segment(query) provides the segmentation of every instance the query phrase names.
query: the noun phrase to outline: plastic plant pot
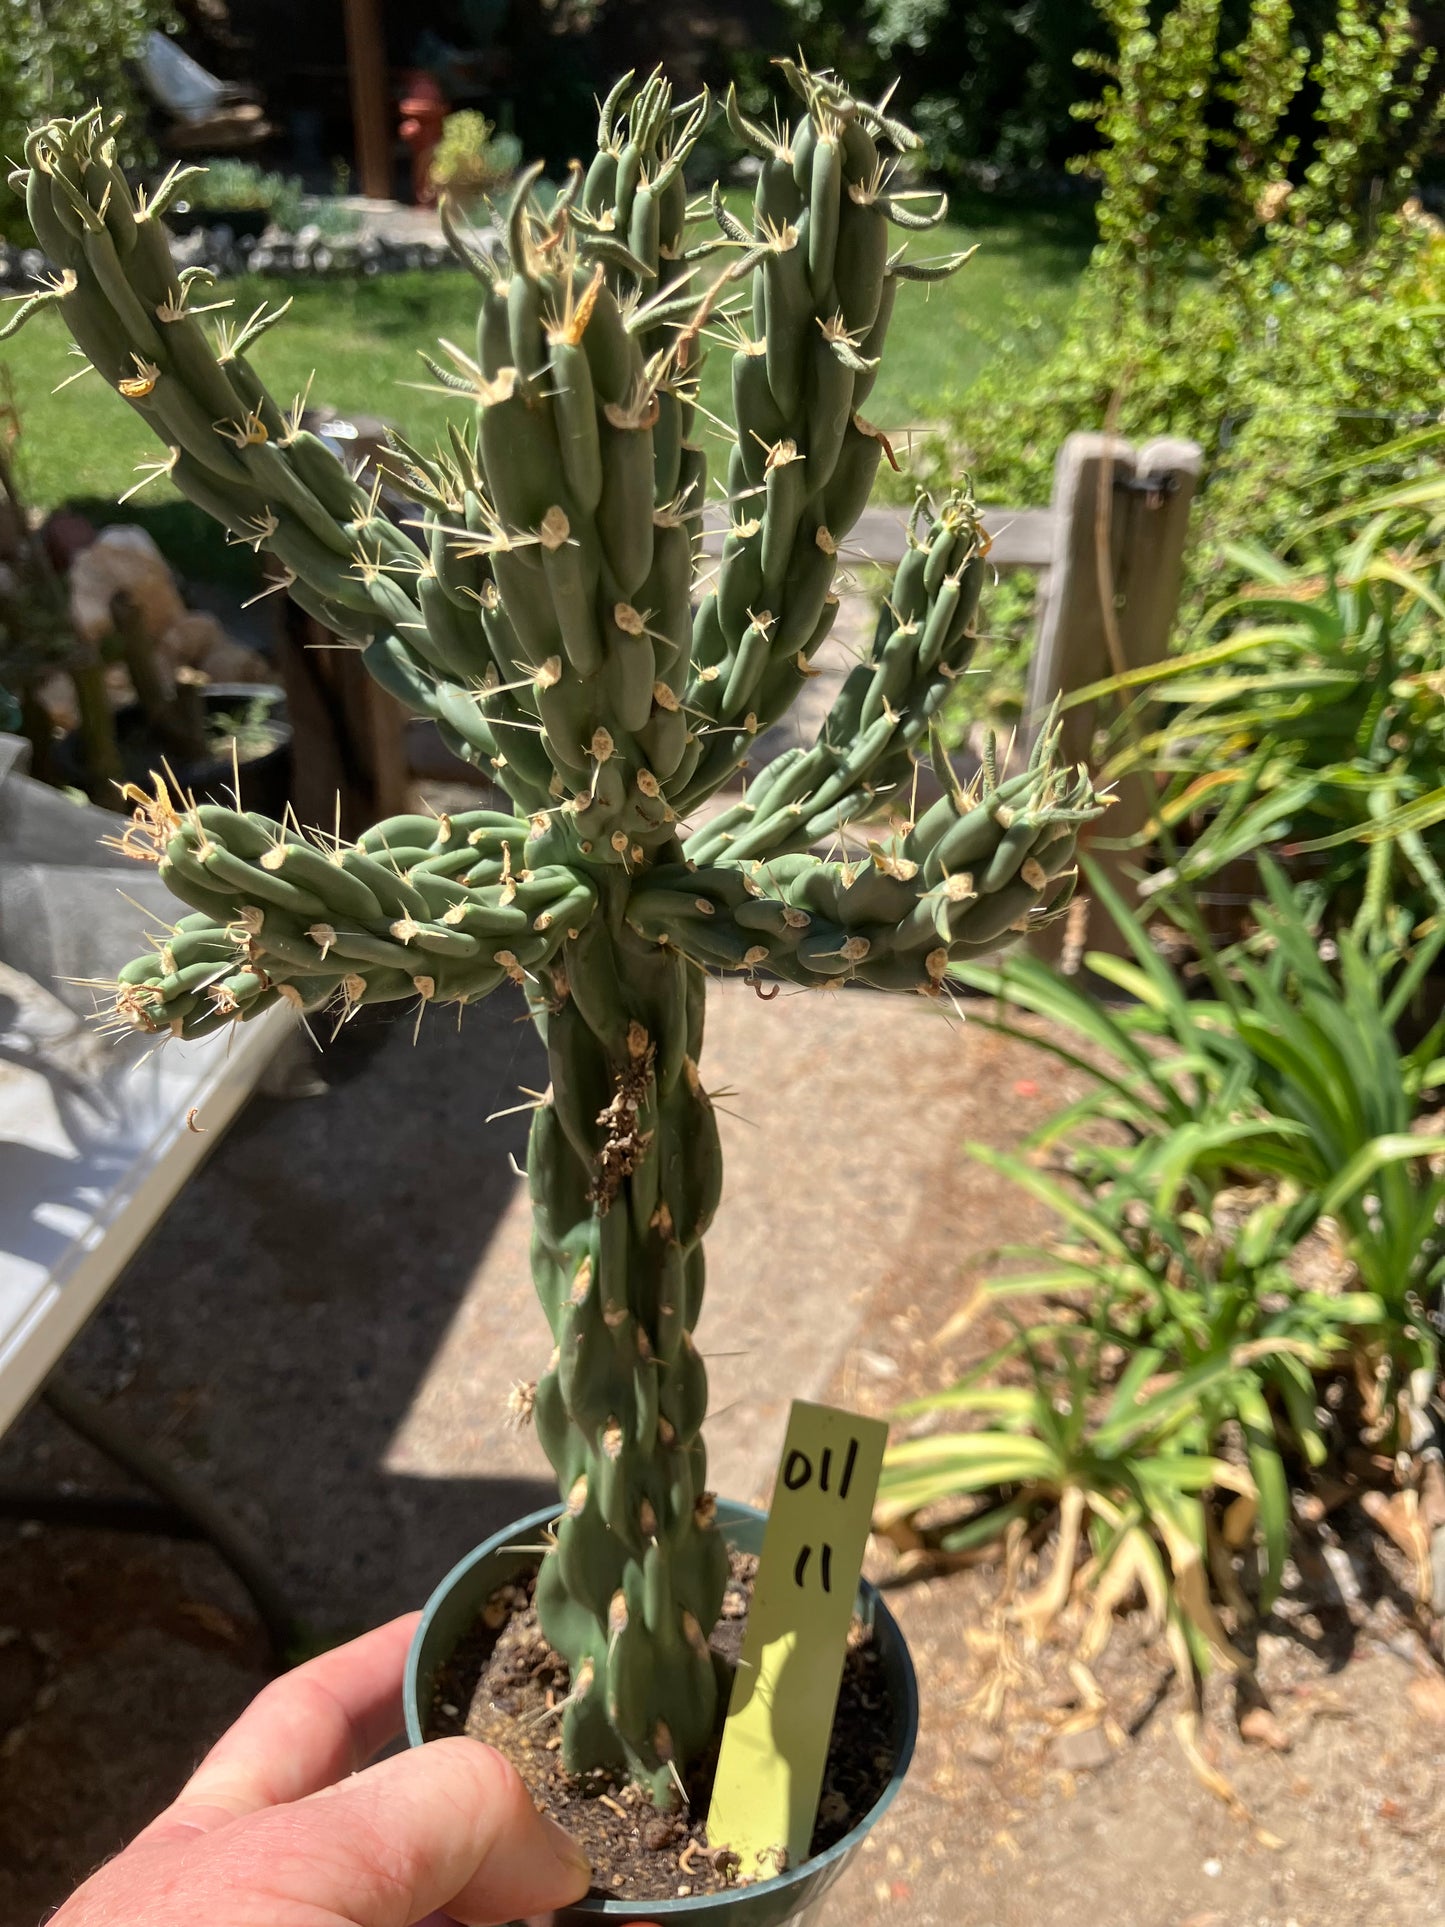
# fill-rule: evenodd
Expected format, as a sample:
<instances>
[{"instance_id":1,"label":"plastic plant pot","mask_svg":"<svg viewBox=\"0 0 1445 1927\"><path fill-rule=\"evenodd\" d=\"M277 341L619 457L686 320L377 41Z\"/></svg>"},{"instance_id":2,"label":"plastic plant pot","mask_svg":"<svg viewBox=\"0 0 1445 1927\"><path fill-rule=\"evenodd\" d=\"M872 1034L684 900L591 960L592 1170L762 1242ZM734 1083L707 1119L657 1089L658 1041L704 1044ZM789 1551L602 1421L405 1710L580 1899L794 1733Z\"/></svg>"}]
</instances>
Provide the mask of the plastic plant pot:
<instances>
[{"instance_id":1,"label":"plastic plant pot","mask_svg":"<svg viewBox=\"0 0 1445 1927\"><path fill-rule=\"evenodd\" d=\"M204 688L203 698L208 717L230 716L264 704L267 728L273 739L270 748L239 764L240 808L280 819L290 797L293 731L288 719L284 692L278 685L213 683ZM235 771L228 751L191 760L180 757L157 740L139 704L128 704L115 713L116 737L124 780L148 787L151 772L166 759L182 789L201 801L232 806ZM80 733L73 731L58 739L51 752L54 780L81 788L89 787Z\"/></svg>"},{"instance_id":2,"label":"plastic plant pot","mask_svg":"<svg viewBox=\"0 0 1445 1927\"><path fill-rule=\"evenodd\" d=\"M165 223L173 234L188 235L199 230L211 230L223 226L230 229L234 239L250 238L257 241L272 222L271 208L227 208L198 203L176 202L166 214Z\"/></svg>"},{"instance_id":3,"label":"plastic plant pot","mask_svg":"<svg viewBox=\"0 0 1445 1927\"><path fill-rule=\"evenodd\" d=\"M641 1917L674 1927L792 1927L817 1920L824 1896L858 1852L901 1788L917 1737L918 1701L914 1669L902 1632L875 1588L864 1580L859 1587L856 1612L873 1630L882 1661L892 1713L894 1765L890 1781L873 1807L846 1836L825 1852L774 1878L709 1894L660 1900L590 1897L554 1915L554 1927L595 1927L599 1919L635 1921ZM536 1542L533 1535L557 1516L555 1506L535 1513L499 1532L468 1555L442 1581L429 1599L408 1657L404 1688L405 1719L409 1743L420 1746L437 1672L469 1632L484 1602L501 1586L514 1582L538 1564L537 1555L516 1549ZM730 1546L745 1552L760 1552L766 1514L745 1505L720 1500L717 1514Z\"/></svg>"}]
</instances>

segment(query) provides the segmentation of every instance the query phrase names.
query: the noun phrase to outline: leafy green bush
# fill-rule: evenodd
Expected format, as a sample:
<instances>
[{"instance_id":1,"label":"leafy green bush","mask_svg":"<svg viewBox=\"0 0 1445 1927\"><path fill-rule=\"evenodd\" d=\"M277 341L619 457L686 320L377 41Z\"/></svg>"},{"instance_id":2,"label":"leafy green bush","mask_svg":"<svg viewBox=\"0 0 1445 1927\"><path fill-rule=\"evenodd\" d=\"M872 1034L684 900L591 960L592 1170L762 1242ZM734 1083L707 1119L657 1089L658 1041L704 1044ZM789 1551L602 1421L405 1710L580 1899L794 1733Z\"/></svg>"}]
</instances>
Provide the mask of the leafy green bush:
<instances>
[{"instance_id":1,"label":"leafy green bush","mask_svg":"<svg viewBox=\"0 0 1445 1927\"><path fill-rule=\"evenodd\" d=\"M1409 45L1410 15L1396 5L1338 4L1338 0L1183 0L1171 10L1159 0L1094 0L1094 5L1028 4L1009 0L775 0L777 27L731 57L734 77L748 94L764 93L766 60L755 48L802 42L813 64L834 66L864 92L892 85L925 140L929 168L952 181L1059 169L1083 160L1083 132L1070 122L1107 111L1100 80L1117 83L1112 64L1126 69L1116 110L1138 130L1146 170L1135 181L1155 201L1188 186L1195 204L1189 241L1228 197L1239 153L1213 138L1230 112L1239 114L1251 152L1279 153L1298 180L1318 156L1324 135L1311 119L1317 87L1308 70L1341 56L1330 36L1344 37L1352 71L1365 77L1350 99L1351 111L1377 126L1366 160L1388 170L1414 130L1388 113L1381 122L1370 85L1380 37L1402 52ZM1300 78L1274 107L1280 80ZM1102 58L1112 44L1124 50L1118 64Z\"/></svg>"},{"instance_id":2,"label":"leafy green bush","mask_svg":"<svg viewBox=\"0 0 1445 1927\"><path fill-rule=\"evenodd\" d=\"M1392 299L1391 289L1417 269L1433 237L1400 220L1363 261L1344 265L1299 257L1285 265L1270 251L1239 265L1235 272L1185 287L1163 320L1135 307L1120 308L1110 291L1091 278L1060 350L1037 371L1005 352L994 360L958 410L949 438L973 474L982 500L1027 503L1048 500L1056 451L1066 435L1110 423L1136 441L1165 433L1192 436L1204 447L1207 484L1198 505L1185 606L1195 614L1230 582L1226 545L1241 542L1285 550L1304 523L1342 504L1359 484L1343 467L1351 458L1388 446L1408 422L1439 418L1439 369L1445 356L1445 313Z\"/></svg>"},{"instance_id":3,"label":"leafy green bush","mask_svg":"<svg viewBox=\"0 0 1445 1927\"><path fill-rule=\"evenodd\" d=\"M1226 546L1244 541L1283 551L1304 522L1339 505L1358 482L1341 464L1397 438L1404 420L1439 419L1445 316L1435 294L1442 236L1409 196L1414 173L1441 124L1439 82L1429 53L1418 53L1405 0L1367 9L1357 0L1338 0L1314 62L1303 59L1289 0L1253 0L1244 34L1231 48L1221 41L1219 0L1179 0L1155 30L1143 0L1102 0L1118 45L1099 112L1100 243L1067 335L1041 368L1002 352L953 411L945 438L953 460L961 453L984 501L1046 501L1056 450L1069 432L1112 425L1134 439L1167 432L1199 440L1207 463L1185 603L1194 613L1240 579ZM1307 165L1289 120L1310 102Z\"/></svg>"},{"instance_id":4,"label":"leafy green bush","mask_svg":"<svg viewBox=\"0 0 1445 1927\"><path fill-rule=\"evenodd\" d=\"M1303 235L1323 258L1354 259L1370 244L1379 215L1400 206L1440 129L1442 105L1434 50L1420 45L1408 0L1325 0L1328 19L1313 55L1298 30L1311 10L1294 0L1249 0L1241 33L1233 34L1222 0L1177 0L1162 12L1148 0L1095 0L1116 42L1113 57L1082 57L1105 77L1102 98L1075 111L1096 123L1103 144L1076 165L1100 181L1100 274L1122 295L1155 310L1168 307L1198 258L1225 269L1259 246L1261 228L1270 247ZM1290 122L1309 103L1303 138Z\"/></svg>"},{"instance_id":5,"label":"leafy green bush","mask_svg":"<svg viewBox=\"0 0 1445 1927\"><path fill-rule=\"evenodd\" d=\"M294 232L302 225L303 184L299 177L290 177L263 169L255 163L234 157L216 157L203 162L206 172L187 193L191 203L216 211L265 212L287 232Z\"/></svg>"},{"instance_id":6,"label":"leafy green bush","mask_svg":"<svg viewBox=\"0 0 1445 1927\"><path fill-rule=\"evenodd\" d=\"M123 134L122 164L132 165L147 157L143 111L129 70L152 30L169 31L177 22L169 0L66 0L64 7L33 0L0 0L0 151L11 166L23 161L27 130L55 114L79 114L100 96L129 115ZM0 193L0 234L29 240L22 201L8 189Z\"/></svg>"}]
</instances>

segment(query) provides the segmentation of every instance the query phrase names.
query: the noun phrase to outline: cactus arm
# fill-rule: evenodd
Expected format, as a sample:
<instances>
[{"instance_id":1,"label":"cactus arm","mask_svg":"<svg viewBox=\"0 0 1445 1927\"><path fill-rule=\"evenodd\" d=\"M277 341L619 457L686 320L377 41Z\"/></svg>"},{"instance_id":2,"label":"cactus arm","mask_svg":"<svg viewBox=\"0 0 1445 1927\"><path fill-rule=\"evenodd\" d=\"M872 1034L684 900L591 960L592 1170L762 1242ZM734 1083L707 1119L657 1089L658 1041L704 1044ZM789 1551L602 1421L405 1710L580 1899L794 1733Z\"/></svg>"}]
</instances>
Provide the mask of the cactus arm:
<instances>
[{"instance_id":1,"label":"cactus arm","mask_svg":"<svg viewBox=\"0 0 1445 1927\"><path fill-rule=\"evenodd\" d=\"M524 683L518 731L534 717L548 800L567 820L582 859L626 870L672 840L676 814L671 798L701 753L681 704L691 656L691 591L705 473L703 453L693 441L695 360L701 325L719 290L688 293L695 267L682 262L686 206L680 168L706 117L706 99L673 107L670 90L656 74L634 95L616 91L604 110L598 156L582 190L582 206L539 207L531 179L521 181L506 218L506 258L483 298L473 370L478 408L475 480L460 478L469 503L477 503L472 553L489 569L497 591L496 620L483 600L493 651L499 685ZM423 490L446 486L448 477L411 465ZM525 747L500 735L508 757ZM688 325L677 326L675 302L688 311Z\"/></svg>"},{"instance_id":2,"label":"cactus arm","mask_svg":"<svg viewBox=\"0 0 1445 1927\"><path fill-rule=\"evenodd\" d=\"M1065 908L1074 890L1076 833L1100 809L1085 771L1064 772L1055 765L1056 730L1046 734L1028 769L999 785L982 774L971 793L952 787L912 825L853 862L827 862L805 852L706 866L659 867L638 881L628 901L626 920L637 935L707 967L761 973L807 986L848 978L881 989L907 989L938 996L949 964L998 949L1016 935L1042 927Z\"/></svg>"},{"instance_id":3,"label":"cactus arm","mask_svg":"<svg viewBox=\"0 0 1445 1927\"><path fill-rule=\"evenodd\" d=\"M179 489L241 540L279 560L297 602L338 632L365 644L385 636L394 646L370 657L385 684L417 713L436 716L455 751L497 773L519 807L531 811L546 802L550 764L521 750L517 731L538 726L499 686L515 680L506 624L489 625L479 600L487 584L467 517L466 486L477 478L455 463L447 472L448 491L426 510L422 545L394 525L324 444L279 408L248 361L246 351L281 314L260 310L239 326L223 322L213 342L191 300L197 276L176 274L160 219L167 195L139 202L114 164L114 148L98 113L55 123L29 137L23 184L33 225L59 271L51 289L12 318L13 328L39 305L55 305L83 352L171 451L167 471Z\"/></svg>"},{"instance_id":4,"label":"cactus arm","mask_svg":"<svg viewBox=\"0 0 1445 1927\"><path fill-rule=\"evenodd\" d=\"M190 304L190 285L176 273L158 208L139 204L115 163L114 144L97 113L74 122L54 122L29 138L25 184L30 216L60 275L54 300L81 349L165 443L179 450L174 469L180 482L188 470L209 481L238 533L268 526L263 546L314 550L316 587L345 601L344 584L364 538L389 566L412 560L414 546L370 512L367 494L313 437L288 436L286 420L246 359L245 349L279 316L260 311L240 327L224 326L214 345Z\"/></svg>"},{"instance_id":5,"label":"cactus arm","mask_svg":"<svg viewBox=\"0 0 1445 1927\"><path fill-rule=\"evenodd\" d=\"M699 829L684 845L688 859L700 862L740 862L807 848L878 806L884 796L909 780L913 760L954 682L965 671L976 642L975 620L986 568L987 542L967 490L952 493L936 514L921 497L910 522L906 552L880 610L869 658L851 672L811 748L787 753L760 772L743 801Z\"/></svg>"},{"instance_id":6,"label":"cactus arm","mask_svg":"<svg viewBox=\"0 0 1445 1927\"><path fill-rule=\"evenodd\" d=\"M547 970L572 932L582 932L596 909L596 890L585 876L547 858L548 832L493 812L391 819L374 827L354 846L309 839L266 818L173 798L159 780L154 795L131 791L138 806L122 847L156 862L163 881L194 913L152 952L126 967L116 990L115 1018L123 1024L192 1038L283 1001L301 1013L331 1007L346 1016L357 1004L402 999L467 1005L509 978L528 986Z\"/></svg>"},{"instance_id":7,"label":"cactus arm","mask_svg":"<svg viewBox=\"0 0 1445 1927\"><path fill-rule=\"evenodd\" d=\"M762 255L752 272L752 328L743 330L732 362L736 435L726 481L731 523L715 585L698 606L694 627L695 672L685 699L708 741L690 782L675 800L684 814L719 788L746 759L754 736L788 709L834 619L836 556L870 495L883 440L860 413L873 385L901 272L909 265L888 250L889 222L914 224L916 217L884 193L890 166L877 143L916 146L915 138L852 99L837 82L786 62L783 69L807 110L781 144L741 117L733 95L726 105L732 129L761 159L751 238ZM734 237L737 224L723 212L717 217L725 234Z\"/></svg>"}]
</instances>

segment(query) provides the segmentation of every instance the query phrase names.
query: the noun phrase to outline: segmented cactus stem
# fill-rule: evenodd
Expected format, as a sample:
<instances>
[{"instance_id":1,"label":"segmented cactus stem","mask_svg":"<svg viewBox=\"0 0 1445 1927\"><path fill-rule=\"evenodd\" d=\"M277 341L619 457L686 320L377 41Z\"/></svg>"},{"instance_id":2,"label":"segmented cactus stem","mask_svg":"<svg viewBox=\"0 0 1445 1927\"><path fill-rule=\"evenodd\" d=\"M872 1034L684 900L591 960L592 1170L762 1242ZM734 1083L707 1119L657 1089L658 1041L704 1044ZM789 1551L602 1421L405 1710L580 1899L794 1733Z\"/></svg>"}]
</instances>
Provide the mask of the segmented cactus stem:
<instances>
[{"instance_id":1,"label":"segmented cactus stem","mask_svg":"<svg viewBox=\"0 0 1445 1927\"><path fill-rule=\"evenodd\" d=\"M447 224L482 292L475 341L426 358L434 381L474 411L434 452L394 436L385 476L418 506L402 523L262 383L249 354L284 309L211 324L203 272L176 272L160 216L180 176L146 203L131 192L100 111L32 132L17 179L56 277L9 324L54 307L103 378L159 436L167 456L148 467L275 563L300 606L360 649L374 678L505 791L511 809L390 819L351 844L156 789L139 793L121 847L154 863L188 912L120 975L115 1023L193 1038L282 1003L343 1022L364 1003L468 1005L508 979L522 989L547 1049L551 1083L532 1120L533 1269L555 1348L540 1381L517 1392L557 1472L563 1506L538 1585L543 1628L571 1666L562 1755L571 1769L621 1768L667 1804L712 1733L719 1695L708 1643L726 1573L701 1437L707 1378L694 1338L703 1292L703 1240L721 1181L717 1129L699 1070L706 975L713 971L941 994L949 966L1063 913L1073 887L1075 834L1097 806L1086 779L1056 766L1056 734L1045 729L1028 770L1001 777L994 755L966 792L941 749L934 719L973 651L988 546L967 491L919 505L867 659L849 675L815 743L752 769L757 735L789 709L835 621L838 556L867 499L885 441L865 415L900 284L952 272L964 257L912 262L892 239L943 218L893 190L894 162L917 138L828 76L779 63L803 111L774 137L726 100L732 136L760 162L752 221L737 220L714 191L709 235L692 238L683 168L711 112L707 95L678 104L662 74L620 81L601 108L596 156L545 206L533 168L517 184L498 253L481 255ZM715 572L700 552L708 480L695 390L705 342L730 341L735 434L725 473L728 528ZM815 853L884 809L893 825L845 861ZM745 793L687 836L700 804L741 776ZM912 802L925 752L943 793L920 814Z\"/></svg>"},{"instance_id":2,"label":"segmented cactus stem","mask_svg":"<svg viewBox=\"0 0 1445 1927\"><path fill-rule=\"evenodd\" d=\"M571 1662L574 1686L563 1720L567 1757L624 1766L670 1806L678 1770L706 1747L717 1711L716 1670L706 1641L721 1604L728 1564L707 1484L702 1427L708 1380L693 1335L703 1296L703 1236L717 1203L722 1170L716 1123L699 1072L705 980L683 957L641 942L619 917L627 885L608 885L615 900L564 953L567 990L533 1006L546 1039L551 1080L547 1100L534 1113L528 1162L534 1215L533 1267L554 1340L552 1359L537 1388L534 1420L565 1497L555 1553L544 1565L537 1596L543 1630Z\"/></svg>"}]
</instances>

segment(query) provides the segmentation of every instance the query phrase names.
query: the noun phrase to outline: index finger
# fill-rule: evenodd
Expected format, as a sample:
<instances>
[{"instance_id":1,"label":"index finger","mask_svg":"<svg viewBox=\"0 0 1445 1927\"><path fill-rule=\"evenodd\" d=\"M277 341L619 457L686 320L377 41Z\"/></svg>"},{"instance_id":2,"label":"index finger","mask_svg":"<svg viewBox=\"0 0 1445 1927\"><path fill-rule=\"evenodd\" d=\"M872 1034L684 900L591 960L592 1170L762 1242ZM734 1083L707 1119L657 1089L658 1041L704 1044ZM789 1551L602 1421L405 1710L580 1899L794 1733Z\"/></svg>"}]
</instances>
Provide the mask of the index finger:
<instances>
[{"instance_id":1,"label":"index finger","mask_svg":"<svg viewBox=\"0 0 1445 1927\"><path fill-rule=\"evenodd\" d=\"M406 1654L420 1617L415 1611L314 1659L269 1684L211 1750L173 1804L140 1837L181 1827L187 1832L207 1831L239 1815L300 1800L360 1768L402 1729L401 1689Z\"/></svg>"}]
</instances>

